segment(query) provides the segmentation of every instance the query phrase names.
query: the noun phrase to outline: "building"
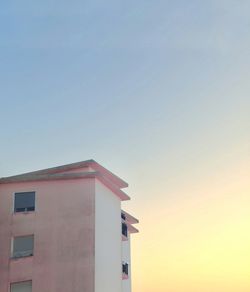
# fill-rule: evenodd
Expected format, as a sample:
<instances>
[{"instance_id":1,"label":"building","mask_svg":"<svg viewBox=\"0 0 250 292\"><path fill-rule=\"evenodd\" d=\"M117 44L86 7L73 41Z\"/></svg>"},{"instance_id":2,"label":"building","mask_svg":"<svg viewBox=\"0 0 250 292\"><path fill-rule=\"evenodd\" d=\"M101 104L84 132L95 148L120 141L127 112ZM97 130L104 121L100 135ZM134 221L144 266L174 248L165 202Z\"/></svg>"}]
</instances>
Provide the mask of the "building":
<instances>
[{"instance_id":1,"label":"building","mask_svg":"<svg viewBox=\"0 0 250 292\"><path fill-rule=\"evenodd\" d=\"M128 186L127 183L93 160L86 161L32 172L0 179L0 292L119 292L131 292L130 235L139 231L132 225L139 222L136 219L121 209L121 202L130 199L122 189Z\"/></svg>"}]
</instances>

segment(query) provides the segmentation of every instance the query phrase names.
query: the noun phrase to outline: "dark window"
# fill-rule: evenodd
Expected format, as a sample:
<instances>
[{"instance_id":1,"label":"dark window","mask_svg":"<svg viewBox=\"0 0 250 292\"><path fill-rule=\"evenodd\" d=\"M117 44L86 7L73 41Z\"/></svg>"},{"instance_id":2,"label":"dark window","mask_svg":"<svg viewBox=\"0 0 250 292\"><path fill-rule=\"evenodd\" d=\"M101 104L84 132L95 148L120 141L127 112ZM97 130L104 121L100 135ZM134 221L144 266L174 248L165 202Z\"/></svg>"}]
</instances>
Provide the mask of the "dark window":
<instances>
[{"instance_id":1,"label":"dark window","mask_svg":"<svg viewBox=\"0 0 250 292\"><path fill-rule=\"evenodd\" d=\"M35 192L22 192L18 193L15 193L14 211L15 212L23 212L34 211L35 209Z\"/></svg>"},{"instance_id":2,"label":"dark window","mask_svg":"<svg viewBox=\"0 0 250 292\"><path fill-rule=\"evenodd\" d=\"M123 263L122 266L122 270L123 274L129 275L128 274L129 272L128 267L128 263Z\"/></svg>"},{"instance_id":3,"label":"dark window","mask_svg":"<svg viewBox=\"0 0 250 292\"><path fill-rule=\"evenodd\" d=\"M12 283L11 286L11 292L32 292L32 281L24 281L26 282L22 282Z\"/></svg>"},{"instance_id":4,"label":"dark window","mask_svg":"<svg viewBox=\"0 0 250 292\"><path fill-rule=\"evenodd\" d=\"M126 224L124 223L122 223L122 233L126 238L128 235L128 229Z\"/></svg>"},{"instance_id":5,"label":"dark window","mask_svg":"<svg viewBox=\"0 0 250 292\"><path fill-rule=\"evenodd\" d=\"M33 235L30 235L26 236L14 237L13 242L13 252L12 257L15 258L31 256L33 255L34 240L34 236Z\"/></svg>"}]
</instances>

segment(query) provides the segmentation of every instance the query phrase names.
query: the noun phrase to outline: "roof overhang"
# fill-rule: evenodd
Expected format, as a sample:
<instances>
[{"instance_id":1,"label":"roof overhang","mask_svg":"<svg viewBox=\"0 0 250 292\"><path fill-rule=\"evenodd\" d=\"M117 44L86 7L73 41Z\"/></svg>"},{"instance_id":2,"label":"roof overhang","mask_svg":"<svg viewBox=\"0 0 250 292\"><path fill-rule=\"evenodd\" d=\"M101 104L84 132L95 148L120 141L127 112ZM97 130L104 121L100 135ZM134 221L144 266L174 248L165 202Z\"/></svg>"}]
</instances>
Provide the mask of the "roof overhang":
<instances>
[{"instance_id":1,"label":"roof overhang","mask_svg":"<svg viewBox=\"0 0 250 292\"><path fill-rule=\"evenodd\" d=\"M31 172L24 173L19 175L8 177L11 178L20 178L21 176L28 177L26 176L37 175L42 175L57 174L69 171L80 169L86 167L91 167L94 171L99 172L114 184L118 186L120 188L124 188L128 187L128 183L123 180L105 168L95 161L96 160L90 159L92 160L88 160L60 166L49 168ZM2 178L1 180L0 178L0 184L1 182Z\"/></svg>"},{"instance_id":2,"label":"roof overhang","mask_svg":"<svg viewBox=\"0 0 250 292\"><path fill-rule=\"evenodd\" d=\"M131 224L135 224L139 223L139 220L134 217L128 213L126 211L122 210L122 213L125 215L126 219L125 221Z\"/></svg>"},{"instance_id":3,"label":"roof overhang","mask_svg":"<svg viewBox=\"0 0 250 292\"><path fill-rule=\"evenodd\" d=\"M130 234L135 233L139 233L139 230L135 228L135 227L130 224L127 224L128 229L130 233Z\"/></svg>"},{"instance_id":4,"label":"roof overhang","mask_svg":"<svg viewBox=\"0 0 250 292\"><path fill-rule=\"evenodd\" d=\"M35 171L13 176L0 178L0 184L28 182L41 181L66 180L79 179L92 178L96 178L100 181L122 200L128 200L131 198L125 193L120 189L129 186L126 182L93 160L84 161L46 169ZM91 171L80 172L80 168L90 167ZM73 170L77 172L69 172ZM79 170L79 172L76 171Z\"/></svg>"}]
</instances>

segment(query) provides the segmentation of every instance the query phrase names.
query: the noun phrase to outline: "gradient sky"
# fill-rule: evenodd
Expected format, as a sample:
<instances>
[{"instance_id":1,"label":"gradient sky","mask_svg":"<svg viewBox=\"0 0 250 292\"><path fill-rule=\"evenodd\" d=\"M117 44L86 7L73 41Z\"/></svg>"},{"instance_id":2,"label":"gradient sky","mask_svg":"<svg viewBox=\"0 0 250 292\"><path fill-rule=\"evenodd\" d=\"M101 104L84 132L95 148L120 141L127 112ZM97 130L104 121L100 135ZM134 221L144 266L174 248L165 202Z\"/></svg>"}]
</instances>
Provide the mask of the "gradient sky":
<instances>
[{"instance_id":1,"label":"gradient sky","mask_svg":"<svg viewBox=\"0 0 250 292\"><path fill-rule=\"evenodd\" d=\"M140 234L133 236L133 292L250 292L250 286L250 185L249 181L250 69L250 2L246 0L189 0L87 1L24 1L0 1L0 108L1 138L0 177L27 171L93 158L129 182L128 192L133 200L125 204L125 208L140 219Z\"/></svg>"}]
</instances>

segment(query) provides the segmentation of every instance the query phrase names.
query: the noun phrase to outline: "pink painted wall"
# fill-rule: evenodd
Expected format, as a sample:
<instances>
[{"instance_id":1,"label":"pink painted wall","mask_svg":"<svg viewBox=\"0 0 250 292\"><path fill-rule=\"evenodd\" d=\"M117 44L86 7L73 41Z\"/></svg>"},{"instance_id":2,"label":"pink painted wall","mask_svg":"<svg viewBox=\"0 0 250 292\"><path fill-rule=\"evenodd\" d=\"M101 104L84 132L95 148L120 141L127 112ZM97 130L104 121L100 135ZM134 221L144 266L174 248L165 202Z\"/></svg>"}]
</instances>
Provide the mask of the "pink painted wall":
<instances>
[{"instance_id":1,"label":"pink painted wall","mask_svg":"<svg viewBox=\"0 0 250 292\"><path fill-rule=\"evenodd\" d=\"M0 184L0 292L8 292L10 283L18 281L33 280L33 291L38 292L94 292L94 246L95 242L94 237L95 218L94 209L94 205L95 179L85 179L83 180L75 180L43 182ZM15 260L10 258L11 250L11 240L12 236L23 235L29 234L34 234L34 256ZM13 214L13 192L36 191L36 209L35 213L21 214Z\"/></svg>"}]
</instances>

